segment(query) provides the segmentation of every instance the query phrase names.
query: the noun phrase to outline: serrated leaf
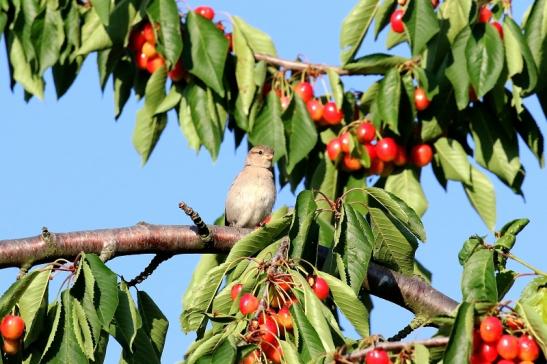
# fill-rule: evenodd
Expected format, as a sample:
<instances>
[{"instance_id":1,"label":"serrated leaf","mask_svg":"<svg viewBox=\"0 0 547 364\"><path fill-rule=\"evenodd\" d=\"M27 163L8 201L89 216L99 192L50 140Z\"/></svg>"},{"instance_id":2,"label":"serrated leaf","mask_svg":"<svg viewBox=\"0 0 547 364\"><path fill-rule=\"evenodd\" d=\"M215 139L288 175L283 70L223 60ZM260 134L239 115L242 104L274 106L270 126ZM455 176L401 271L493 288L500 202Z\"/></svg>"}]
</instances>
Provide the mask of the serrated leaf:
<instances>
[{"instance_id":1,"label":"serrated leaf","mask_svg":"<svg viewBox=\"0 0 547 364\"><path fill-rule=\"evenodd\" d=\"M182 302L183 307L188 306L193 299L192 293L196 286L200 284L205 276L207 275L210 270L218 266L223 262L225 258L220 255L216 254L202 254L196 266L193 270L192 276L189 282L183 297Z\"/></svg>"},{"instance_id":2,"label":"serrated leaf","mask_svg":"<svg viewBox=\"0 0 547 364\"><path fill-rule=\"evenodd\" d=\"M358 294L366 277L368 271L368 267L372 254L374 239L370 225L358 211L349 204L344 204L344 219L342 222L342 227L340 239L340 243L343 244L344 250L343 258L349 280L350 285L353 290L354 294Z\"/></svg>"},{"instance_id":3,"label":"serrated leaf","mask_svg":"<svg viewBox=\"0 0 547 364\"><path fill-rule=\"evenodd\" d=\"M291 317L292 317L302 339L302 343L303 349L301 350L306 350L312 358L320 356L324 353L324 349L318 334L306 316L304 312L300 303L296 303L290 306Z\"/></svg>"},{"instance_id":4,"label":"serrated leaf","mask_svg":"<svg viewBox=\"0 0 547 364\"><path fill-rule=\"evenodd\" d=\"M401 93L401 81L398 69L394 67L387 72L384 78L381 82L377 101L378 107L381 114L382 118L392 131L398 134L399 132L398 125L399 109L399 105Z\"/></svg>"},{"instance_id":5,"label":"serrated leaf","mask_svg":"<svg viewBox=\"0 0 547 364\"><path fill-rule=\"evenodd\" d=\"M283 340L280 340L279 343L282 353L283 359L286 363L292 363L297 364L302 363L302 362L299 357L296 347L291 342Z\"/></svg>"},{"instance_id":6,"label":"serrated leaf","mask_svg":"<svg viewBox=\"0 0 547 364\"><path fill-rule=\"evenodd\" d=\"M467 44L471 35L471 31L469 27L464 27L456 37L453 43L451 51L452 53L452 64L447 67L445 73L447 77L453 86L458 110L462 110L466 108L469 103L469 91L470 83L466 53ZM460 0L452 0L457 2Z\"/></svg>"},{"instance_id":7,"label":"serrated leaf","mask_svg":"<svg viewBox=\"0 0 547 364\"><path fill-rule=\"evenodd\" d=\"M180 102L182 98L182 95L179 88L177 86L173 85L169 91L169 92L157 107L154 114L160 114L165 113L176 107Z\"/></svg>"},{"instance_id":8,"label":"serrated leaf","mask_svg":"<svg viewBox=\"0 0 547 364\"><path fill-rule=\"evenodd\" d=\"M126 284L122 282L117 292L119 303L115 313L114 319L109 329L110 334L115 337L125 351L133 352L135 339L137 335L137 331L142 327L142 321L136 305L132 297Z\"/></svg>"},{"instance_id":9,"label":"serrated leaf","mask_svg":"<svg viewBox=\"0 0 547 364\"><path fill-rule=\"evenodd\" d=\"M529 111L524 107L522 112L518 114L518 120L513 119L515 128L530 150L534 154L541 168L544 166L544 138L539 127Z\"/></svg>"},{"instance_id":10,"label":"serrated leaf","mask_svg":"<svg viewBox=\"0 0 547 364\"><path fill-rule=\"evenodd\" d=\"M526 287L522 290L521 295L518 302L529 307L535 311L541 318L545 322L547 322L547 277L537 277L527 284Z\"/></svg>"},{"instance_id":11,"label":"serrated leaf","mask_svg":"<svg viewBox=\"0 0 547 364\"><path fill-rule=\"evenodd\" d=\"M238 89L238 100L245 115L249 115L249 110L254 99L256 88L254 76L255 59L253 52L250 47L243 31L239 26L239 22L233 22L233 48L236 59L236 68L235 73Z\"/></svg>"},{"instance_id":12,"label":"serrated leaf","mask_svg":"<svg viewBox=\"0 0 547 364\"><path fill-rule=\"evenodd\" d=\"M379 34L390 22L390 17L393 12L397 6L397 0L385 0L380 6L377 11L374 18L375 26L375 40L377 40Z\"/></svg>"},{"instance_id":13,"label":"serrated leaf","mask_svg":"<svg viewBox=\"0 0 547 364\"><path fill-rule=\"evenodd\" d=\"M103 25L107 26L109 24L110 12L110 7L111 1L109 0L91 0L92 9L96 12Z\"/></svg>"},{"instance_id":14,"label":"serrated leaf","mask_svg":"<svg viewBox=\"0 0 547 364\"><path fill-rule=\"evenodd\" d=\"M342 22L340 37L341 60L342 64L347 64L354 57L361 45L372 22L374 16L379 7L380 0L360 0L352 9Z\"/></svg>"},{"instance_id":15,"label":"serrated leaf","mask_svg":"<svg viewBox=\"0 0 547 364\"><path fill-rule=\"evenodd\" d=\"M214 350L224 338L224 333L220 333L206 339L199 343L199 346L195 347L193 351L190 354L186 359L186 364L192 364L197 362L201 357L214 351Z\"/></svg>"},{"instance_id":16,"label":"serrated leaf","mask_svg":"<svg viewBox=\"0 0 547 364\"><path fill-rule=\"evenodd\" d=\"M108 33L96 12L91 11L87 13L84 19L84 23L81 27L81 46L77 51L76 55L84 56L94 51L106 49L112 47L113 43Z\"/></svg>"},{"instance_id":17,"label":"serrated leaf","mask_svg":"<svg viewBox=\"0 0 547 364\"><path fill-rule=\"evenodd\" d=\"M116 119L122 114L123 109L131 94L132 84L134 73L130 62L126 61L120 60L113 71L114 104L114 114Z\"/></svg>"},{"instance_id":18,"label":"serrated leaf","mask_svg":"<svg viewBox=\"0 0 547 364\"><path fill-rule=\"evenodd\" d=\"M496 200L494 186L485 175L473 167L471 169L471 184L469 185L462 184L467 197L472 205L488 228L492 231L494 230L496 219Z\"/></svg>"},{"instance_id":19,"label":"serrated leaf","mask_svg":"<svg viewBox=\"0 0 547 364\"><path fill-rule=\"evenodd\" d=\"M8 35L6 44L8 44L10 64L13 70L12 75L13 80L17 81L25 90L27 92L41 99L44 97L44 81L39 75L34 74L29 61L22 44L15 35Z\"/></svg>"},{"instance_id":20,"label":"serrated leaf","mask_svg":"<svg viewBox=\"0 0 547 364\"><path fill-rule=\"evenodd\" d=\"M59 300L51 305L50 306L48 312L48 323L51 322L49 333L47 341L40 358L40 362L44 362L43 360L46 356L54 341L57 336L57 331L60 326L59 325L63 325L61 318L63 310L62 304L62 300Z\"/></svg>"},{"instance_id":21,"label":"serrated leaf","mask_svg":"<svg viewBox=\"0 0 547 364\"><path fill-rule=\"evenodd\" d=\"M31 344L34 340L40 336L46 313L47 313L48 291L52 266L40 271L30 283L23 294L18 301L19 312L25 323L26 328L25 343L27 345Z\"/></svg>"},{"instance_id":22,"label":"serrated leaf","mask_svg":"<svg viewBox=\"0 0 547 364\"><path fill-rule=\"evenodd\" d=\"M185 64L189 72L195 75L218 94L223 97L224 95L223 75L228 51L228 42L221 32L215 27L214 23L193 12L189 12L187 16L188 41L184 43L184 52L191 52L191 60L190 64ZM188 59L186 55L185 61Z\"/></svg>"},{"instance_id":23,"label":"serrated leaf","mask_svg":"<svg viewBox=\"0 0 547 364\"><path fill-rule=\"evenodd\" d=\"M336 305L357 331L363 338L370 335L369 317L369 313L366 307L359 299L355 290L336 278L324 272L318 272L318 275L325 279L328 284Z\"/></svg>"},{"instance_id":24,"label":"serrated leaf","mask_svg":"<svg viewBox=\"0 0 547 364\"><path fill-rule=\"evenodd\" d=\"M487 24L476 24L473 29L466 46L467 68L471 82L478 97L482 97L495 86L500 76L504 63L504 58L503 45L499 35L495 28Z\"/></svg>"},{"instance_id":25,"label":"serrated leaf","mask_svg":"<svg viewBox=\"0 0 547 364\"><path fill-rule=\"evenodd\" d=\"M441 137L434 144L436 154L439 156L440 163L445 174L446 178L457 181L461 181L468 185L471 185L471 167L464 149L458 141L454 139L449 139L445 137Z\"/></svg>"},{"instance_id":26,"label":"serrated leaf","mask_svg":"<svg viewBox=\"0 0 547 364\"><path fill-rule=\"evenodd\" d=\"M287 140L287 173L292 173L296 165L308 156L315 146L317 142L318 136L316 127L310 117L305 104L299 97L295 97L293 101L288 108L282 115L282 118L285 129L285 136Z\"/></svg>"},{"instance_id":27,"label":"serrated leaf","mask_svg":"<svg viewBox=\"0 0 547 364\"><path fill-rule=\"evenodd\" d=\"M74 335L79 346L81 350L89 360L94 360L94 345L91 330L88 322L83 308L79 301L73 298L72 303L72 317L68 319L72 320L72 324L74 329Z\"/></svg>"},{"instance_id":28,"label":"serrated leaf","mask_svg":"<svg viewBox=\"0 0 547 364\"><path fill-rule=\"evenodd\" d=\"M493 251L485 249L479 249L472 254L465 263L462 276L462 292L464 301L469 302L481 302L496 303L498 297L493 256Z\"/></svg>"},{"instance_id":29,"label":"serrated leaf","mask_svg":"<svg viewBox=\"0 0 547 364\"><path fill-rule=\"evenodd\" d=\"M447 37L450 43L454 46L454 41L460 32L469 25L469 21L472 4L472 0L445 0L440 9L440 14L442 19L447 19L449 23L449 27L447 33Z\"/></svg>"},{"instance_id":30,"label":"serrated leaf","mask_svg":"<svg viewBox=\"0 0 547 364\"><path fill-rule=\"evenodd\" d=\"M528 224L530 220L526 218L520 218L522 219L517 219L510 221L503 226L499 231L499 234L502 236L506 234L509 234L516 235L522 231Z\"/></svg>"},{"instance_id":31,"label":"serrated leaf","mask_svg":"<svg viewBox=\"0 0 547 364\"><path fill-rule=\"evenodd\" d=\"M308 234L314 219L317 208L317 206L312 192L308 190L304 190L297 196L293 218L293 219L289 233L290 243L290 256L294 259L298 259L302 257L308 245Z\"/></svg>"},{"instance_id":32,"label":"serrated leaf","mask_svg":"<svg viewBox=\"0 0 547 364\"><path fill-rule=\"evenodd\" d=\"M496 280L498 296L498 301L502 301L505 296L514 284L517 277L519 274L511 270L504 270L506 271L499 272L496 276Z\"/></svg>"},{"instance_id":33,"label":"serrated leaf","mask_svg":"<svg viewBox=\"0 0 547 364\"><path fill-rule=\"evenodd\" d=\"M142 319L142 329L147 336L149 337L158 357L160 357L164 347L166 334L168 329L169 323L167 319L160 309L146 292L138 290L137 293L138 310Z\"/></svg>"},{"instance_id":34,"label":"serrated leaf","mask_svg":"<svg viewBox=\"0 0 547 364\"><path fill-rule=\"evenodd\" d=\"M95 303L97 307L97 313L104 327L108 326L113 318L117 308L118 302L118 298L117 275L113 272L94 254L86 254L85 259L91 270L98 292L95 296Z\"/></svg>"},{"instance_id":35,"label":"serrated leaf","mask_svg":"<svg viewBox=\"0 0 547 364\"><path fill-rule=\"evenodd\" d=\"M174 65L178 61L182 51L182 40L180 26L180 20L179 11L175 0L159 0L151 3L156 7L153 9L148 9L147 13L152 21L157 24L156 33L162 46L162 52L169 64ZM191 47L200 47L199 40L195 38L193 33L194 29L194 19L190 20L192 12L188 12L187 20L190 36L192 43ZM210 46L221 54L221 49L217 48L218 44L209 33L202 35L210 41ZM209 60L201 57L199 61L209 62ZM202 52L200 55L205 56Z\"/></svg>"},{"instance_id":36,"label":"serrated leaf","mask_svg":"<svg viewBox=\"0 0 547 364\"><path fill-rule=\"evenodd\" d=\"M525 94L535 89L538 79L538 71L533 56L520 27L511 17L506 17L503 25L504 33L504 42L509 73L509 77L515 76L513 79L514 83L525 89Z\"/></svg>"},{"instance_id":37,"label":"serrated leaf","mask_svg":"<svg viewBox=\"0 0 547 364\"><path fill-rule=\"evenodd\" d=\"M182 97L180 101L178 112L178 120L180 129L184 136L186 137L189 147L195 151L199 151L201 145L201 141L195 126L196 123L193 121L192 116L191 110L186 98Z\"/></svg>"},{"instance_id":38,"label":"serrated leaf","mask_svg":"<svg viewBox=\"0 0 547 364\"><path fill-rule=\"evenodd\" d=\"M430 362L430 358L429 351L426 346L425 346L421 344L418 344L414 345L414 351L413 356L414 354L414 360L415 364L429 364Z\"/></svg>"},{"instance_id":39,"label":"serrated leaf","mask_svg":"<svg viewBox=\"0 0 547 364\"><path fill-rule=\"evenodd\" d=\"M40 66L39 74L42 76L46 69L54 65L59 58L61 47L65 39L63 24L57 1L49 0L46 3L45 11L42 16L38 16L34 21L32 25L32 38L38 58Z\"/></svg>"},{"instance_id":40,"label":"serrated leaf","mask_svg":"<svg viewBox=\"0 0 547 364\"><path fill-rule=\"evenodd\" d=\"M8 314L34 280L39 275L39 271L34 271L25 275L23 278L16 281L5 291L0 299L0 317L4 317L7 313Z\"/></svg>"},{"instance_id":41,"label":"serrated leaf","mask_svg":"<svg viewBox=\"0 0 547 364\"><path fill-rule=\"evenodd\" d=\"M331 90L337 107L337 108L341 110L344 99L344 90L342 82L337 72L332 68L328 68L327 73Z\"/></svg>"},{"instance_id":42,"label":"serrated leaf","mask_svg":"<svg viewBox=\"0 0 547 364\"><path fill-rule=\"evenodd\" d=\"M472 350L472 334L474 323L474 305L470 303L464 302L459 305L455 321L450 334L450 338L443 356L443 364L469 364Z\"/></svg>"},{"instance_id":43,"label":"serrated leaf","mask_svg":"<svg viewBox=\"0 0 547 364\"><path fill-rule=\"evenodd\" d=\"M424 214L428 207L428 203L419 180L418 170L411 168L406 168L396 173L390 174L386 180L385 185L385 190L392 193L401 199L406 203L420 216Z\"/></svg>"},{"instance_id":44,"label":"serrated leaf","mask_svg":"<svg viewBox=\"0 0 547 364\"><path fill-rule=\"evenodd\" d=\"M257 116L253 128L249 133L248 137L253 145L266 145L272 147L275 151L273 163L274 163L282 157L286 155L286 144L284 127L281 115L281 107L279 99L275 93L272 91L267 94L265 105Z\"/></svg>"},{"instance_id":45,"label":"serrated leaf","mask_svg":"<svg viewBox=\"0 0 547 364\"><path fill-rule=\"evenodd\" d=\"M420 54L425 47L427 43L433 36L439 32L440 28L438 20L430 0L414 0L409 2L408 6L403 17L404 24L409 36L413 56Z\"/></svg>"},{"instance_id":46,"label":"serrated leaf","mask_svg":"<svg viewBox=\"0 0 547 364\"><path fill-rule=\"evenodd\" d=\"M404 235L398 228L393 221L389 219L381 209L369 207L369 213L374 240L374 248L373 255L375 260L399 272L406 274L412 274L413 270L414 253L417 247L417 242L413 239Z\"/></svg>"},{"instance_id":47,"label":"serrated leaf","mask_svg":"<svg viewBox=\"0 0 547 364\"><path fill-rule=\"evenodd\" d=\"M359 58L352 62L345 65L344 68L354 74L371 75L384 74L392 68L396 68L406 62L409 58L380 53L374 53Z\"/></svg>"},{"instance_id":48,"label":"serrated leaf","mask_svg":"<svg viewBox=\"0 0 547 364\"><path fill-rule=\"evenodd\" d=\"M530 306L525 303L519 301L516 305L515 308L521 316L525 322L527 328L531 333L544 355L547 355L547 321L544 317L543 319L540 314Z\"/></svg>"}]
</instances>

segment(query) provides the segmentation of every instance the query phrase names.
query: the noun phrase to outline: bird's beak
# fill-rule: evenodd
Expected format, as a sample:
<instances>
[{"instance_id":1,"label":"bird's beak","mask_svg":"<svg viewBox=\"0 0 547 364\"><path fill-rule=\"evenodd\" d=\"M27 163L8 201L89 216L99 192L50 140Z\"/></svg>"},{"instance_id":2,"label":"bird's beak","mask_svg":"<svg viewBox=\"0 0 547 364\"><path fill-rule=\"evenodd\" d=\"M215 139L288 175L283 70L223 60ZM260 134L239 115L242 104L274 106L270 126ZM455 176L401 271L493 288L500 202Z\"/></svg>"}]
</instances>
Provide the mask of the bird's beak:
<instances>
[{"instance_id":1,"label":"bird's beak","mask_svg":"<svg viewBox=\"0 0 547 364\"><path fill-rule=\"evenodd\" d=\"M272 155L268 156L267 155L267 159L270 161L272 161L274 156Z\"/></svg>"}]
</instances>

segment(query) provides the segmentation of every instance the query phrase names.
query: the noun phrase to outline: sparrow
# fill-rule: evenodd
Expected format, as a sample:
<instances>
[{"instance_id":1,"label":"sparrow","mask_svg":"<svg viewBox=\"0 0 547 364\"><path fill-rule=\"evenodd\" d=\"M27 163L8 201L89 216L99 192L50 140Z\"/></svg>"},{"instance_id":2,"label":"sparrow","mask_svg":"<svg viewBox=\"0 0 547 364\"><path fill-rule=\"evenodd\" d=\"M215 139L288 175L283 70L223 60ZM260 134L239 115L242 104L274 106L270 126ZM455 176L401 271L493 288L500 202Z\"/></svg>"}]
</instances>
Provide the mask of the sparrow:
<instances>
[{"instance_id":1,"label":"sparrow","mask_svg":"<svg viewBox=\"0 0 547 364\"><path fill-rule=\"evenodd\" d=\"M257 227L271 212L276 198L276 190L274 180L273 167L272 163L274 152L271 147L263 145L259 145L252 148L248 153L246 157L243 169L235 178L228 192L225 204L225 222L227 226L251 228Z\"/></svg>"}]
</instances>

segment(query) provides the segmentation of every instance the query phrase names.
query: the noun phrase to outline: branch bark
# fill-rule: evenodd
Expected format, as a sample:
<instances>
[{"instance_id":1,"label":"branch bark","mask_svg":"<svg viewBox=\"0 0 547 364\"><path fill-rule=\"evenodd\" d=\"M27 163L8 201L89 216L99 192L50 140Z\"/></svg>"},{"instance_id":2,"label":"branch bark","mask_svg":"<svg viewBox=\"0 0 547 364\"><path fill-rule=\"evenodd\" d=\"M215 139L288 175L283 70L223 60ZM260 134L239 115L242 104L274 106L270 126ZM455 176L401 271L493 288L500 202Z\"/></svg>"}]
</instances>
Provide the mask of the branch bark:
<instances>
[{"instance_id":1,"label":"branch bark","mask_svg":"<svg viewBox=\"0 0 547 364\"><path fill-rule=\"evenodd\" d=\"M344 69L338 66L329 65L323 64L317 64L287 60L264 54L260 53L255 53L255 59L259 61L263 61L270 64L282 67L286 69L294 70L296 71L313 70L317 71L321 73L326 73L329 68L333 70L340 75L351 75L350 71Z\"/></svg>"},{"instance_id":2,"label":"branch bark","mask_svg":"<svg viewBox=\"0 0 547 364\"><path fill-rule=\"evenodd\" d=\"M163 252L175 254L212 253L227 253L236 242L253 230L249 229L209 225L213 243L204 244L195 226L183 225L155 225L142 222L130 227L62 233L54 233L44 230L41 235L25 238L0 241L0 268L30 266L53 261L60 258L73 259L82 251L102 255L106 249L110 250L108 256L112 258L121 256ZM374 295L390 301L415 313L429 316L450 314L458 303L437 290L421 279L402 275L389 269L371 262L365 287Z\"/></svg>"}]
</instances>

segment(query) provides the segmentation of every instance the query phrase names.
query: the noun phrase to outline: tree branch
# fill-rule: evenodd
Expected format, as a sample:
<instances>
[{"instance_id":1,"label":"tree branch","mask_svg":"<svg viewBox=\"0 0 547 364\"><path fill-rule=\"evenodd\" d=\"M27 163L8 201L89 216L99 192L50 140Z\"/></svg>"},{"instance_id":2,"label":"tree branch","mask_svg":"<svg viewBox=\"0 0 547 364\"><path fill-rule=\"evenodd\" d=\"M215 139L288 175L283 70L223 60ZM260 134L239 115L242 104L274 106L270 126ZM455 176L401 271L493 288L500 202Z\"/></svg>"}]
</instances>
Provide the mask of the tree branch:
<instances>
[{"instance_id":1,"label":"tree branch","mask_svg":"<svg viewBox=\"0 0 547 364\"><path fill-rule=\"evenodd\" d=\"M59 258L72 259L82 251L99 254L107 247L111 250L110 257L163 252L175 254L210 253L227 253L236 242L253 230L249 229L208 225L213 241L205 245L195 226L181 225L155 225L142 222L130 227L63 233L54 233L44 230L41 235L27 238L0 241L0 268L25 266L51 262ZM374 295L388 300L413 312L429 316L450 314L457 307L457 302L431 287L428 283L418 278L405 276L384 267L371 262L365 287Z\"/></svg>"},{"instance_id":2,"label":"tree branch","mask_svg":"<svg viewBox=\"0 0 547 364\"><path fill-rule=\"evenodd\" d=\"M360 360L364 358L368 352L379 348L383 349L387 351L399 351L404 349L413 347L416 345L423 345L428 348L433 347L442 347L448 345L449 337L434 337L434 338L423 340L419 340L407 342L390 342L378 343L375 345L368 348L356 351L350 354L345 356L345 359L352 361Z\"/></svg>"},{"instance_id":3,"label":"tree branch","mask_svg":"<svg viewBox=\"0 0 547 364\"><path fill-rule=\"evenodd\" d=\"M348 70L335 66L323 64L315 64L295 61L291 61L260 53L255 53L254 55L256 60L266 62L266 63L282 67L286 69L294 70L298 71L311 70L317 71L321 73L326 73L329 68L333 70L340 75L349 75L351 74Z\"/></svg>"}]
</instances>

